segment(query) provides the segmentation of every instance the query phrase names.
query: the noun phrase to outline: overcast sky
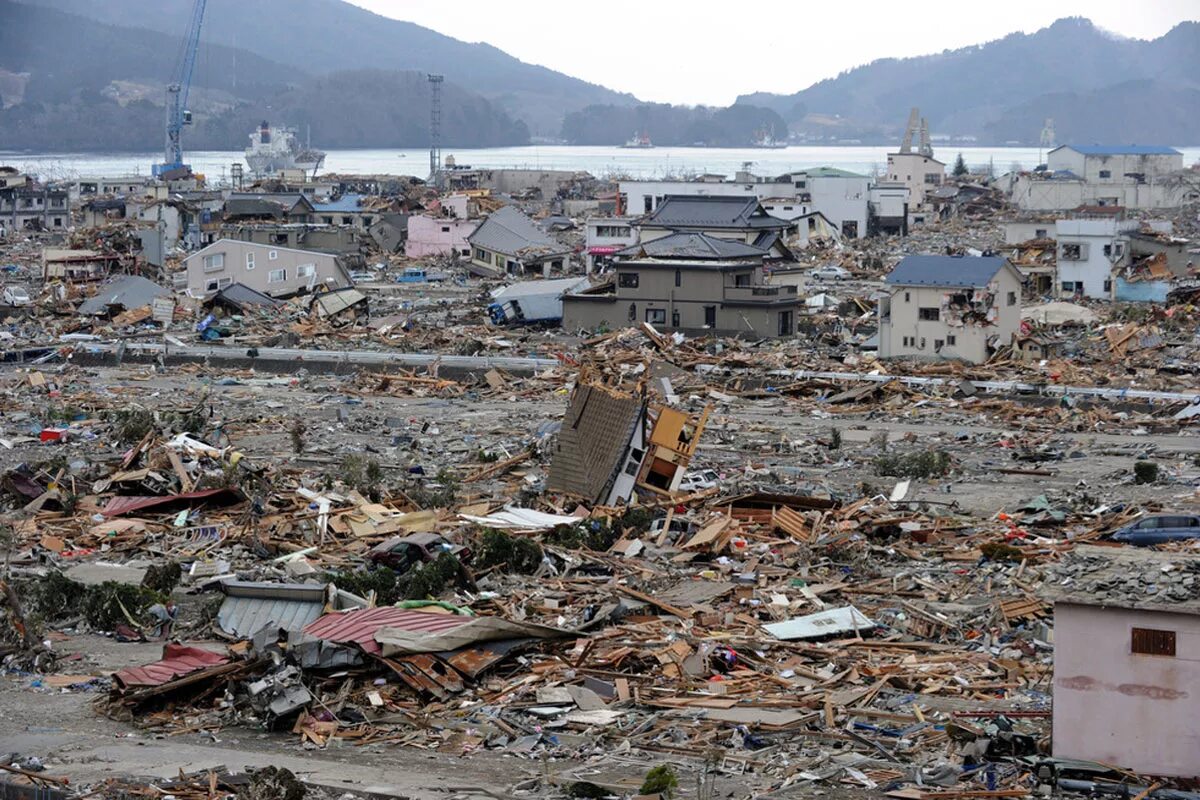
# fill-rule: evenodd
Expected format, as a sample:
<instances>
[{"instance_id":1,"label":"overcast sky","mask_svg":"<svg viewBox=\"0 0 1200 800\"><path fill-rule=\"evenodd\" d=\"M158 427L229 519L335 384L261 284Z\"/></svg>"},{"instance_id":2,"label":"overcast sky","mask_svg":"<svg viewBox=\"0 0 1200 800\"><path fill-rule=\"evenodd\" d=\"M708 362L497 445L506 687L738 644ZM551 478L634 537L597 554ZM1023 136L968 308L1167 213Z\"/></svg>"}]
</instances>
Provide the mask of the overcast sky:
<instances>
[{"instance_id":1,"label":"overcast sky","mask_svg":"<svg viewBox=\"0 0 1200 800\"><path fill-rule=\"evenodd\" d=\"M730 104L738 94L759 90L790 93L877 58L922 55L992 40L1015 31L1032 32L1066 16L1085 16L1104 29L1135 38L1155 38L1185 19L1200 19L1200 0L1005 0L998 2L927 0L923 2L818 2L814 0L760 0L748 3L708 0L604 0L589 2L550 0L350 0L358 5L388 17L411 21L463 41L489 43L526 62L538 64L651 101L691 104Z\"/></svg>"}]
</instances>

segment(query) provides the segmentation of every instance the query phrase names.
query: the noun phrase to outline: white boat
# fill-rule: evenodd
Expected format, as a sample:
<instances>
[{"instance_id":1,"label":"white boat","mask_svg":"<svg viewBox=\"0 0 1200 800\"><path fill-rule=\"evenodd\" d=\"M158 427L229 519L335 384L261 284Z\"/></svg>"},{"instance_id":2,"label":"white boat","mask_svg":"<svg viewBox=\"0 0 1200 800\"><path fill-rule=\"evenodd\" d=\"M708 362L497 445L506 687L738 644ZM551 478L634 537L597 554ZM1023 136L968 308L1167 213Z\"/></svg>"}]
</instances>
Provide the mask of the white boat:
<instances>
[{"instance_id":1,"label":"white boat","mask_svg":"<svg viewBox=\"0 0 1200 800\"><path fill-rule=\"evenodd\" d=\"M632 138L622 145L623 148L644 149L654 148L654 146L650 138L649 133L644 132L635 132Z\"/></svg>"},{"instance_id":2,"label":"white boat","mask_svg":"<svg viewBox=\"0 0 1200 800\"><path fill-rule=\"evenodd\" d=\"M285 169L302 169L314 173L321 168L326 154L322 151L300 144L294 128L284 126L272 127L264 120L259 128L250 134L250 144L245 151L246 160L254 176L263 176L275 173Z\"/></svg>"}]
</instances>

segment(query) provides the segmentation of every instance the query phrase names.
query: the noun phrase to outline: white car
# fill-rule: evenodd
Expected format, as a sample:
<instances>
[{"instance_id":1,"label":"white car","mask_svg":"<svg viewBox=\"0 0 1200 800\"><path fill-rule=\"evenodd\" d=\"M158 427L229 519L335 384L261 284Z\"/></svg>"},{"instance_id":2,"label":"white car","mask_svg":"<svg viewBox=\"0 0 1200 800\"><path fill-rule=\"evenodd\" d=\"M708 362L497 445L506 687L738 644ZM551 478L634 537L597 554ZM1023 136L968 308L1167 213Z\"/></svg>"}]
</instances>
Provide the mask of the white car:
<instances>
[{"instance_id":1,"label":"white car","mask_svg":"<svg viewBox=\"0 0 1200 800\"><path fill-rule=\"evenodd\" d=\"M27 290L22 287L16 286L5 287L3 294L3 302L7 305L15 307L31 305L32 300Z\"/></svg>"},{"instance_id":2,"label":"white car","mask_svg":"<svg viewBox=\"0 0 1200 800\"><path fill-rule=\"evenodd\" d=\"M834 265L826 265L810 271L809 276L815 279L822 280L843 280L851 277L851 273L847 270L841 267Z\"/></svg>"},{"instance_id":3,"label":"white car","mask_svg":"<svg viewBox=\"0 0 1200 800\"><path fill-rule=\"evenodd\" d=\"M706 490L718 486L720 481L719 475L714 470L702 470L700 471L686 473L681 481L678 491L683 492L696 492Z\"/></svg>"},{"instance_id":4,"label":"white car","mask_svg":"<svg viewBox=\"0 0 1200 800\"><path fill-rule=\"evenodd\" d=\"M350 273L350 277L354 283L368 283L377 281L378 277L375 273L367 271L355 271Z\"/></svg>"}]
</instances>

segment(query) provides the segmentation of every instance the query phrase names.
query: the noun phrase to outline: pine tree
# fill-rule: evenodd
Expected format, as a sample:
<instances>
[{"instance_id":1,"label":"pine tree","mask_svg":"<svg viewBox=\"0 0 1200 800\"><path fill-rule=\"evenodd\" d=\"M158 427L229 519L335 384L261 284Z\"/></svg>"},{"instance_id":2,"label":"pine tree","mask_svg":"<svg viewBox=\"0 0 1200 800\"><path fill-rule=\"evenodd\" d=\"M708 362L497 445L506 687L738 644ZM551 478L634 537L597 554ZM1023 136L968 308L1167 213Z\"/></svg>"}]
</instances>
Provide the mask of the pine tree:
<instances>
[{"instance_id":1,"label":"pine tree","mask_svg":"<svg viewBox=\"0 0 1200 800\"><path fill-rule=\"evenodd\" d=\"M956 177L960 177L968 174L969 171L961 152L957 156L956 160L953 166L952 174Z\"/></svg>"}]
</instances>

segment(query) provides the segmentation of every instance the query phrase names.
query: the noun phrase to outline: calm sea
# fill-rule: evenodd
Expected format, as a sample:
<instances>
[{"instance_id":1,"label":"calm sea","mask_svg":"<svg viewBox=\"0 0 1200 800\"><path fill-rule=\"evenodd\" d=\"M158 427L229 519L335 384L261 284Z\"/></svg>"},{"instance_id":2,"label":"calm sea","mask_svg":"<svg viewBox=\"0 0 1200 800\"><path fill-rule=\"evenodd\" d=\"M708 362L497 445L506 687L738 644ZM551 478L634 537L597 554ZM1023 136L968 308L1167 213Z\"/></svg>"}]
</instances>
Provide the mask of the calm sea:
<instances>
[{"instance_id":1,"label":"calm sea","mask_svg":"<svg viewBox=\"0 0 1200 800\"><path fill-rule=\"evenodd\" d=\"M758 175L775 175L810 167L829 166L867 174L882 173L889 146L794 146L782 149L657 147L649 149L628 149L616 147L525 146L505 148L469 149L444 148L443 156L453 156L459 166L580 170L602 177L622 176L648 178L705 173L732 175L746 164ZM162 159L162 152L130 153L25 153L0 151L0 165L9 165L40 176L44 180L68 179L80 176L107 177L149 173L152 164ZM427 150L353 149L328 151L323 171L347 174L396 174L423 177L429 173ZM1015 167L1029 169L1044 161L1044 151L1026 147L943 147L935 147L935 156L950 166L959 152L974 170L991 164L998 175ZM192 168L218 183L228 177L232 163L244 163L242 151L199 151L186 154ZM1181 147L1186 165L1200 161L1200 147Z\"/></svg>"}]
</instances>

